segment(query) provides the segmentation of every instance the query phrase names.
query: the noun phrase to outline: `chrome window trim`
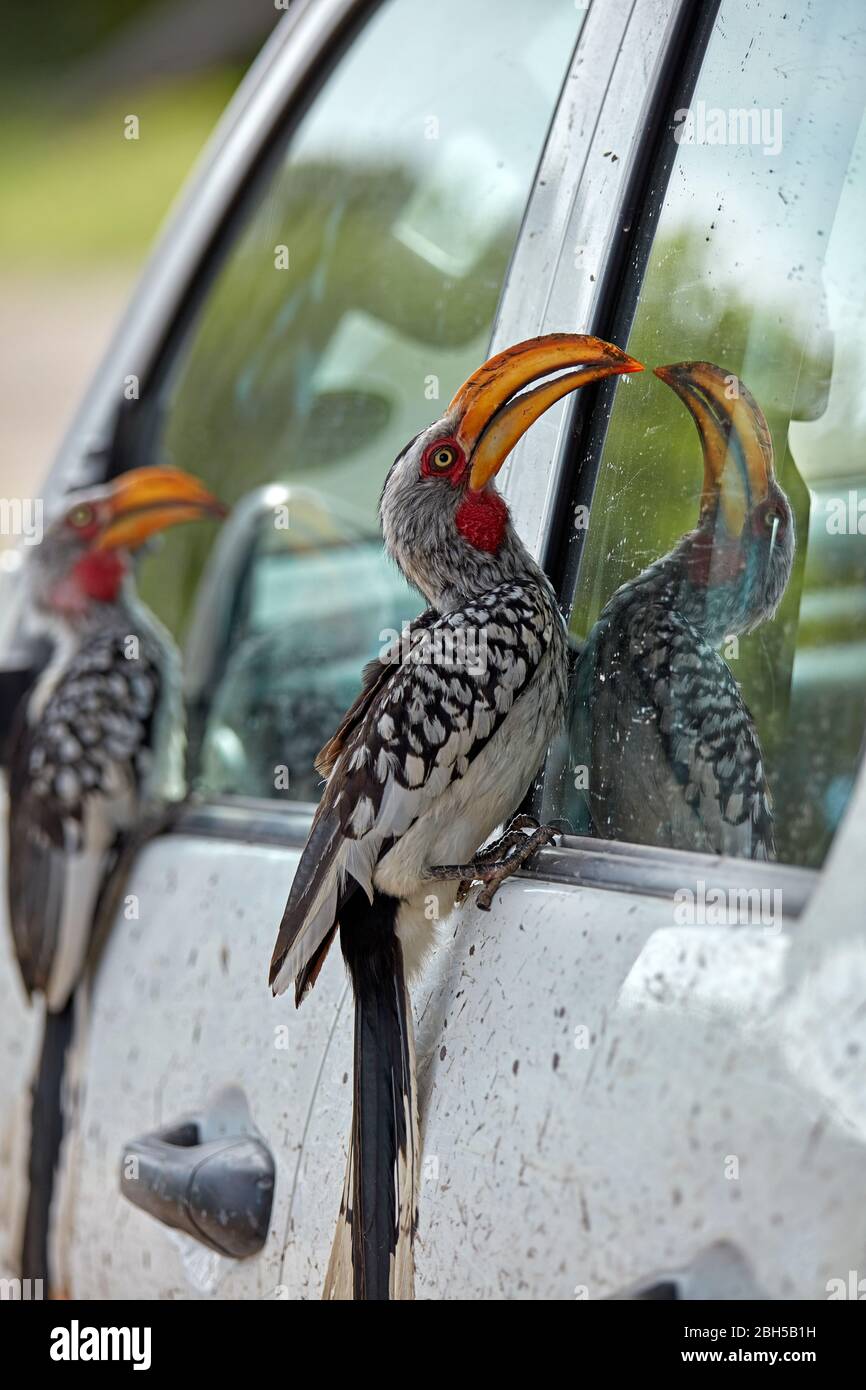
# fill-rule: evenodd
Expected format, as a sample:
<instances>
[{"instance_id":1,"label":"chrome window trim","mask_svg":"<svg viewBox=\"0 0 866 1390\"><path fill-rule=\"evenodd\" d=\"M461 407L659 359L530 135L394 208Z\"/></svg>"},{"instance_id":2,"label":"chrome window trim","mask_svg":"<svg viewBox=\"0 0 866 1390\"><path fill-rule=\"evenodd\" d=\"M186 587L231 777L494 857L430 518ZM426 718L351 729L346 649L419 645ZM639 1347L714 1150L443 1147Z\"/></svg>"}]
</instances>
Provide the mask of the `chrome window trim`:
<instances>
[{"instance_id":1,"label":"chrome window trim","mask_svg":"<svg viewBox=\"0 0 866 1390\"><path fill-rule=\"evenodd\" d=\"M311 803L274 801L258 798L222 794L216 797L201 797L194 795L185 803L173 821L167 833L281 846L287 848L302 848L308 837L316 807Z\"/></svg>"},{"instance_id":2,"label":"chrome window trim","mask_svg":"<svg viewBox=\"0 0 866 1390\"><path fill-rule=\"evenodd\" d=\"M527 336L558 330L596 331L605 306L605 271L614 248L622 239L628 195L645 154L645 135L660 78L688 7L688 0L609 0L591 5L582 29L505 283L493 335L494 351ZM554 522L570 441L572 411L565 400L547 411L512 453L503 468L500 479L522 537L537 558L544 559L546 539Z\"/></svg>"},{"instance_id":3,"label":"chrome window trim","mask_svg":"<svg viewBox=\"0 0 866 1390\"><path fill-rule=\"evenodd\" d=\"M784 920L796 920L802 912L818 880L819 872L786 865L745 860L565 835L557 846L542 850L532 871L521 871L519 877L531 882L602 889L671 900L676 892L703 883L706 890L779 890ZM315 807L306 803L276 803L269 800L226 796L217 800L191 801L181 812L170 829L172 834L258 844L300 850L307 840Z\"/></svg>"},{"instance_id":4,"label":"chrome window trim","mask_svg":"<svg viewBox=\"0 0 866 1390\"><path fill-rule=\"evenodd\" d=\"M542 851L537 869L524 876L550 882L632 893L642 896L673 900L676 893L685 890L695 892L702 883L706 894L718 889L728 897L735 892L779 892L783 920L796 920L803 912L818 881L818 871L774 862L764 862L671 849L565 835L559 845Z\"/></svg>"}]
</instances>

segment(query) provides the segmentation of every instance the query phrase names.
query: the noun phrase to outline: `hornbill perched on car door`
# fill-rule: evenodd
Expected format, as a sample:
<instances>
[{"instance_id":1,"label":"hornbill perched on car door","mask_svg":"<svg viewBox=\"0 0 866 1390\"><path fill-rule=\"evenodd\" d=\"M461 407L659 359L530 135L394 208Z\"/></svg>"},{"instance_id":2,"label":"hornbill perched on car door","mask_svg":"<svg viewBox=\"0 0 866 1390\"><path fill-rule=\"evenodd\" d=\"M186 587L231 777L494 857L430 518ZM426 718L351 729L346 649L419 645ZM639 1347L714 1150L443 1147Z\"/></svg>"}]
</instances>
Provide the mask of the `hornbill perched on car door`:
<instances>
[{"instance_id":1,"label":"hornbill perched on car door","mask_svg":"<svg viewBox=\"0 0 866 1390\"><path fill-rule=\"evenodd\" d=\"M793 511L775 478L771 434L760 407L744 385L710 362L685 362L655 369L655 374L675 391L695 419L703 450L704 479L698 523L671 551L617 591L604 608L580 655L572 691L572 759L588 769L588 800L595 832L602 837L759 859L774 858L773 818L758 733L733 674L716 648L728 636L750 632L774 615L790 577L795 545Z\"/></svg>"},{"instance_id":2,"label":"hornbill perched on car door","mask_svg":"<svg viewBox=\"0 0 866 1390\"><path fill-rule=\"evenodd\" d=\"M29 554L24 578L31 615L53 640L53 656L19 709L10 740L7 886L9 917L16 956L27 993L42 992L46 1005L46 1030L34 1101L31 1146L31 1199L25 1235L25 1274L45 1275L45 1191L50 1192L59 1139L58 1104L65 1048L71 1032L71 997L84 969L97 905L130 838L155 823L170 801L183 795L183 726L178 655L168 634L137 598L130 573L132 552L156 532L183 522L224 515L224 508L197 480L174 468L149 467L127 472L110 484L70 495L64 511Z\"/></svg>"},{"instance_id":3,"label":"hornbill perched on car door","mask_svg":"<svg viewBox=\"0 0 866 1390\"><path fill-rule=\"evenodd\" d=\"M567 666L566 632L552 588L516 534L493 479L516 441L551 404L585 384L642 368L617 348L590 336L554 334L518 344L488 360L459 390L444 415L407 445L388 472L379 506L386 551L429 604L404 641L365 669L362 693L316 764L329 779L291 890L273 955L270 978L276 994L294 982L297 1004L315 981L337 928L355 995L354 1107L344 1194L324 1292L330 1298L383 1299L412 1297L419 1154L412 1015L405 983L434 942L432 917L446 917L469 880L482 880L479 904L487 907L500 881L553 836L546 826L526 836L524 817L490 850L478 849L522 800L564 713Z\"/></svg>"}]
</instances>

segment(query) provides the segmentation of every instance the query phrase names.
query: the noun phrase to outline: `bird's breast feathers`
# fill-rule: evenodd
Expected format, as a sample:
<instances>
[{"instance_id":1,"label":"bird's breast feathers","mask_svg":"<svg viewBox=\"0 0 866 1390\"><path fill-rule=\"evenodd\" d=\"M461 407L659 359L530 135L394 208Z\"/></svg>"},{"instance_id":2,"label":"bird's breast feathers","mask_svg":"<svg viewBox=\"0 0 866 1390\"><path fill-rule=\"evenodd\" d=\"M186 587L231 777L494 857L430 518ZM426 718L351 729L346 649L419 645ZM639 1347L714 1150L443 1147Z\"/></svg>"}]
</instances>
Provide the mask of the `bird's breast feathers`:
<instances>
[{"instance_id":1,"label":"bird's breast feathers","mask_svg":"<svg viewBox=\"0 0 866 1390\"><path fill-rule=\"evenodd\" d=\"M563 714L566 673L566 633L551 589L540 580L507 582L429 624L383 683L370 684L372 695L351 729L342 728L342 743L296 875L275 951L278 989L294 978L335 922L341 899L357 885L372 899L374 886L407 898L423 888L423 868L443 860L436 856L452 847L470 855L522 797Z\"/></svg>"},{"instance_id":2,"label":"bird's breast feathers","mask_svg":"<svg viewBox=\"0 0 866 1390\"><path fill-rule=\"evenodd\" d=\"M52 673L50 694L45 701L37 688L17 770L35 803L44 798L63 816L80 820L89 797L126 798L132 785L148 776L151 751L151 728L160 692L160 673L153 656L136 637L108 634L95 638L73 657L59 676Z\"/></svg>"}]
</instances>

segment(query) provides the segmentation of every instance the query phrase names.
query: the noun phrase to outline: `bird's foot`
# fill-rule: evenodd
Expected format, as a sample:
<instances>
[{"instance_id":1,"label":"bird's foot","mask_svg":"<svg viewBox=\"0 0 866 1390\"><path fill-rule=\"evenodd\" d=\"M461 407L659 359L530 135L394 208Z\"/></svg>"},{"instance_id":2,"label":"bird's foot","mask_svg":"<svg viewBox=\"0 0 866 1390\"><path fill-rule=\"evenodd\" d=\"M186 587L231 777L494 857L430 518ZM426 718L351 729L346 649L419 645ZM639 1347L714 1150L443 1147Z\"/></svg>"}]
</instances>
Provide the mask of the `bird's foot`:
<instances>
[{"instance_id":1,"label":"bird's foot","mask_svg":"<svg viewBox=\"0 0 866 1390\"><path fill-rule=\"evenodd\" d=\"M530 816L519 815L512 820L503 835L491 845L477 853L469 864L434 866L427 870L428 877L443 880L459 879L456 900L458 905L465 901L475 883L482 885L475 900L479 908L488 912L501 883L522 867L544 846L551 843L560 832L555 826L541 825Z\"/></svg>"}]
</instances>

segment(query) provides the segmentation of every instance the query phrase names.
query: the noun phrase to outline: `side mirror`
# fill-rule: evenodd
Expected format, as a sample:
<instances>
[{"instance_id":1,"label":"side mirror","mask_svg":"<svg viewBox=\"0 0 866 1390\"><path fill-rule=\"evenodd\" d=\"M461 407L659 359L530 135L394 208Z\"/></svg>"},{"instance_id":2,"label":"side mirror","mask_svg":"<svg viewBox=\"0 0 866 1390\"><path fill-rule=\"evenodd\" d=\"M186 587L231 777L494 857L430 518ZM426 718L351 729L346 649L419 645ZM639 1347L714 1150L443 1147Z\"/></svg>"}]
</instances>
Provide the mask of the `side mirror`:
<instances>
[{"instance_id":1,"label":"side mirror","mask_svg":"<svg viewBox=\"0 0 866 1390\"><path fill-rule=\"evenodd\" d=\"M354 505L310 486L278 483L255 489L237 503L214 544L198 586L184 654L184 688L187 710L188 781L205 793L271 799L280 791L282 801L313 803L320 795L320 779L314 768L315 755L357 694L360 666L381 648L384 632L399 633L402 622L417 613L417 599L394 566L386 561L378 532Z\"/></svg>"}]
</instances>

